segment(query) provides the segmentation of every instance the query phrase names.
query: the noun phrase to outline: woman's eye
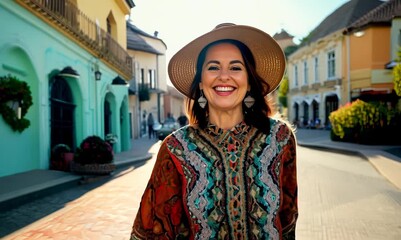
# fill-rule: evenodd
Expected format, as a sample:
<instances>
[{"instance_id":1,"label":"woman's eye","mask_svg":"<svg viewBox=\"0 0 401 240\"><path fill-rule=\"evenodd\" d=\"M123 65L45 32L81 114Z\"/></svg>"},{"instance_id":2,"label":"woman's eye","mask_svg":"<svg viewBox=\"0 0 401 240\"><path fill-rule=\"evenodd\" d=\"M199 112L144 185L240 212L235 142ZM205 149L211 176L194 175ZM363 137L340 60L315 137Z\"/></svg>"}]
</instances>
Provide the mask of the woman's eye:
<instances>
[{"instance_id":1,"label":"woman's eye","mask_svg":"<svg viewBox=\"0 0 401 240\"><path fill-rule=\"evenodd\" d=\"M241 71L242 69L242 68L238 66L235 66L231 67L231 70L234 71Z\"/></svg>"},{"instance_id":2,"label":"woman's eye","mask_svg":"<svg viewBox=\"0 0 401 240\"><path fill-rule=\"evenodd\" d=\"M215 71L220 69L216 66L210 66L209 65L208 70Z\"/></svg>"}]
</instances>

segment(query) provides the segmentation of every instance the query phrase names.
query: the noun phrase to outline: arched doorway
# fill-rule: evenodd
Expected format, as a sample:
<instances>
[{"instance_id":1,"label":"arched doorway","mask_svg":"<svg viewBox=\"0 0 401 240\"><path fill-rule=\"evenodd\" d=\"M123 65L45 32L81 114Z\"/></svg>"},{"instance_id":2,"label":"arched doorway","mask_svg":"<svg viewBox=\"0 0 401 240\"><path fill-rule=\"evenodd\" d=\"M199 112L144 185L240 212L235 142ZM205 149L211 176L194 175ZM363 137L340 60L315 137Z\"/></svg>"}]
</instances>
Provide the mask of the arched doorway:
<instances>
[{"instance_id":1,"label":"arched doorway","mask_svg":"<svg viewBox=\"0 0 401 240\"><path fill-rule=\"evenodd\" d=\"M56 76L51 86L50 108L51 140L51 148L58 144L64 144L68 145L71 149L75 149L74 133L75 135L74 126L74 110L76 106L74 103L71 89L65 79L61 77Z\"/></svg>"},{"instance_id":2,"label":"arched doorway","mask_svg":"<svg viewBox=\"0 0 401 240\"><path fill-rule=\"evenodd\" d=\"M313 116L313 120L316 121L318 118L319 120L319 103L315 100L312 101Z\"/></svg>"},{"instance_id":3,"label":"arched doorway","mask_svg":"<svg viewBox=\"0 0 401 240\"><path fill-rule=\"evenodd\" d=\"M309 106L307 102L305 101L304 100L302 104L303 108L303 118L302 122L303 126L307 126L309 121Z\"/></svg>"},{"instance_id":4,"label":"arched doorway","mask_svg":"<svg viewBox=\"0 0 401 240\"><path fill-rule=\"evenodd\" d=\"M104 134L106 135L110 133L112 133L112 121L111 116L112 118L112 113L110 103L109 101L105 100L104 103Z\"/></svg>"},{"instance_id":5,"label":"arched doorway","mask_svg":"<svg viewBox=\"0 0 401 240\"><path fill-rule=\"evenodd\" d=\"M326 105L325 112L325 126L329 126L330 124L329 117L330 113L338 109L339 101L339 100L336 94L334 94L326 97L325 102L325 107Z\"/></svg>"}]
</instances>

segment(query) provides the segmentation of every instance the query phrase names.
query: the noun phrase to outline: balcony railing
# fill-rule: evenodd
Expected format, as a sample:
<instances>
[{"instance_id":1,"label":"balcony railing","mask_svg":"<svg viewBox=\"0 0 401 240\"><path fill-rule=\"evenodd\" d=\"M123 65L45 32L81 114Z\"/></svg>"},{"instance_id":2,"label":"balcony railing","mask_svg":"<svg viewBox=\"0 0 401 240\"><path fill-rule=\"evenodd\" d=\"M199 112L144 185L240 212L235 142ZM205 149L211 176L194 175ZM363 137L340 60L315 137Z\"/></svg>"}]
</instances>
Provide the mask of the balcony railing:
<instances>
[{"instance_id":1,"label":"balcony railing","mask_svg":"<svg viewBox=\"0 0 401 240\"><path fill-rule=\"evenodd\" d=\"M74 39L88 48L99 58L103 59L109 63L123 76L127 79L132 79L132 59L124 48L119 45L111 36L111 35L99 27L95 22L90 19L78 9L74 3L68 0L14 0L37 15L49 20L57 25L61 29L71 35Z\"/></svg>"}]
</instances>

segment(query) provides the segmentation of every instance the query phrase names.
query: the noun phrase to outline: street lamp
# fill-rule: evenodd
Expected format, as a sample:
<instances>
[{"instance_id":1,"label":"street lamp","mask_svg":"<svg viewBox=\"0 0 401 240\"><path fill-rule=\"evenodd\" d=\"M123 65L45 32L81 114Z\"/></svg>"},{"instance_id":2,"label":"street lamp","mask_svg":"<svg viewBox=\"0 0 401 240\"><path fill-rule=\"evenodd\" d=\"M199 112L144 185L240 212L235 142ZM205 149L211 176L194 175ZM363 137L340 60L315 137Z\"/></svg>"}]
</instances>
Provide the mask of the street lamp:
<instances>
[{"instance_id":1,"label":"street lamp","mask_svg":"<svg viewBox=\"0 0 401 240\"><path fill-rule=\"evenodd\" d=\"M101 79L101 77L102 73L98 70L97 70L94 72L95 76L95 80L100 81Z\"/></svg>"}]
</instances>

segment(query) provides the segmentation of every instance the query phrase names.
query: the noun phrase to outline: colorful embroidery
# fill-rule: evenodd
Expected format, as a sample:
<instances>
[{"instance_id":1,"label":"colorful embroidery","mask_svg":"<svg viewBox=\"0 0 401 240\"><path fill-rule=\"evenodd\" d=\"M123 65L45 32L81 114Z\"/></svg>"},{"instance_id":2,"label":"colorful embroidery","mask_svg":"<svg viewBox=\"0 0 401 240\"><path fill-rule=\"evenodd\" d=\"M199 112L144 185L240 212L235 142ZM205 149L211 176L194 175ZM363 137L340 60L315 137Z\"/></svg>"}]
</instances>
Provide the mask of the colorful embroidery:
<instances>
[{"instance_id":1,"label":"colorful embroidery","mask_svg":"<svg viewBox=\"0 0 401 240\"><path fill-rule=\"evenodd\" d=\"M133 227L132 238L174 239L178 236L195 239L279 239L285 233L290 232L295 233L295 224L297 216L297 190L295 156L295 139L289 128L284 124L275 120L271 120L271 134L267 135L242 122L229 131L224 131L210 124L204 131L192 126L182 128L166 139L162 146L149 184L142 200L139 212Z\"/></svg>"}]
</instances>

